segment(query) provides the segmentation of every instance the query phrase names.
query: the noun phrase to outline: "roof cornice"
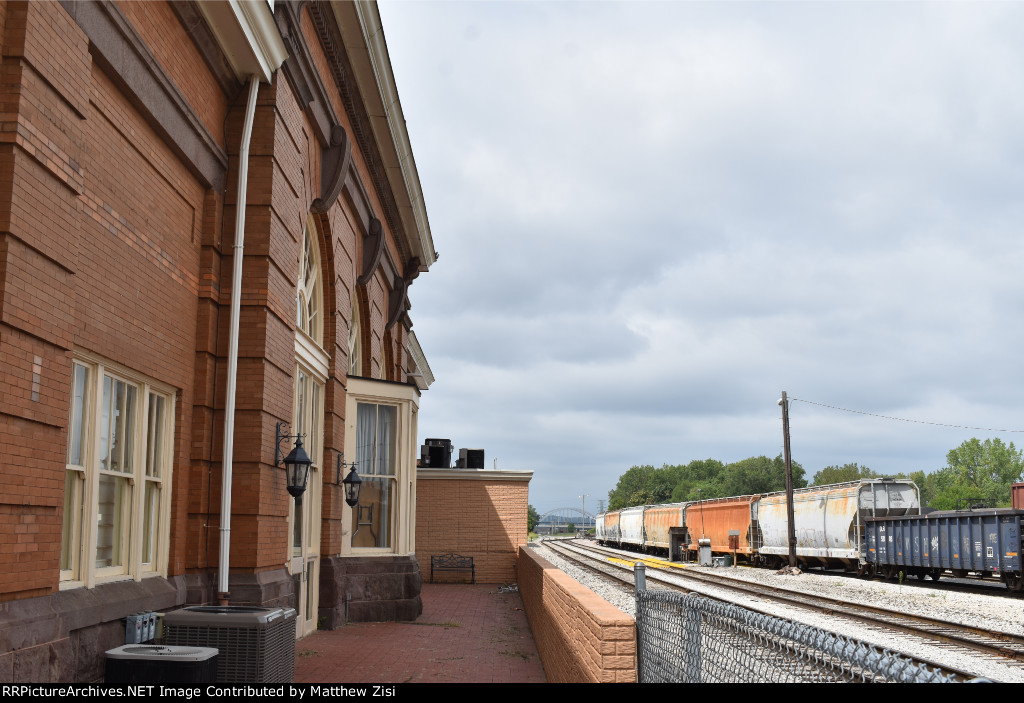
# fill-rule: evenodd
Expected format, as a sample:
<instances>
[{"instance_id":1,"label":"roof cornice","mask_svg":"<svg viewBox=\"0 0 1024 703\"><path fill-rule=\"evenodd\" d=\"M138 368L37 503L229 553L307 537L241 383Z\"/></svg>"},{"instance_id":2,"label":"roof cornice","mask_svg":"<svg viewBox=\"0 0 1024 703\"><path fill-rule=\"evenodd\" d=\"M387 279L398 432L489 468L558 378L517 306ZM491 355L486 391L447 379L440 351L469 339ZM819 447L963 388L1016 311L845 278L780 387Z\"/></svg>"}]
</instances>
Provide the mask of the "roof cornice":
<instances>
[{"instance_id":1,"label":"roof cornice","mask_svg":"<svg viewBox=\"0 0 1024 703\"><path fill-rule=\"evenodd\" d=\"M409 354L411 365L408 375L416 384L420 390L427 390L435 379L422 349L414 332L410 328L407 339L406 349Z\"/></svg>"},{"instance_id":2,"label":"roof cornice","mask_svg":"<svg viewBox=\"0 0 1024 703\"><path fill-rule=\"evenodd\" d=\"M396 204L407 244L421 271L426 271L438 257L434 247L420 182L391 65L376 0L334 0L331 4L364 106Z\"/></svg>"},{"instance_id":3,"label":"roof cornice","mask_svg":"<svg viewBox=\"0 0 1024 703\"><path fill-rule=\"evenodd\" d=\"M287 57L287 50L276 25L270 3L265 0L228 0L219 2L198 2L197 6L205 19L236 76L243 82L254 74L261 82L272 83L274 74Z\"/></svg>"}]
</instances>

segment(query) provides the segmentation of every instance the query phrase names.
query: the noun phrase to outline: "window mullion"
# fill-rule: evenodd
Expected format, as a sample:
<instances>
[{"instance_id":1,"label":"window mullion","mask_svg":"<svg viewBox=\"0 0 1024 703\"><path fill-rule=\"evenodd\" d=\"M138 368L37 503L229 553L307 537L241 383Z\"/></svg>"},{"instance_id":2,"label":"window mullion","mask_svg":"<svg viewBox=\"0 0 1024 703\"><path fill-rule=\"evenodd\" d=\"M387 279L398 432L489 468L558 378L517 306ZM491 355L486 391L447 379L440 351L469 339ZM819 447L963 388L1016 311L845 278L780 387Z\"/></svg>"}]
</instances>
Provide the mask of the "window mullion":
<instances>
[{"instance_id":1,"label":"window mullion","mask_svg":"<svg viewBox=\"0 0 1024 703\"><path fill-rule=\"evenodd\" d=\"M92 393L92 401L89 457L83 487L84 493L83 497L84 505L82 520L83 524L82 531L83 536L80 554L80 576L87 588L93 588L95 584L95 557L98 528L98 488L101 460L101 448L103 443L99 439L99 433L102 429L103 380L105 376L105 369L102 364L97 364L94 369L94 375Z\"/></svg>"},{"instance_id":2,"label":"window mullion","mask_svg":"<svg viewBox=\"0 0 1024 703\"><path fill-rule=\"evenodd\" d=\"M128 484L131 490L130 514L124 527L127 533L128 547L128 555L127 572L137 580L141 580L142 524L144 517L143 502L145 498L145 482L146 460L148 449L148 415L150 399L148 384L142 384L139 389L142 397L137 404L135 421L133 425L134 435L133 448L132 471L128 479Z\"/></svg>"},{"instance_id":3,"label":"window mullion","mask_svg":"<svg viewBox=\"0 0 1024 703\"><path fill-rule=\"evenodd\" d=\"M158 571L166 577L166 562L164 557L169 546L169 490L165 490L168 484L167 477L171 472L172 468L168 459L171 455L171 447L173 440L173 429L169 429L174 413L172 399L162 396L164 405L164 414L162 418L157 417L157 423L163 423L158 434L160 441L153 449L154 461L159 457L159 469L152 478L147 475L143 466L144 481L152 483L158 494L155 504L156 513L151 519L151 539L153 543L150 565L151 570ZM145 486L143 486L143 505L142 520L147 520Z\"/></svg>"},{"instance_id":4,"label":"window mullion","mask_svg":"<svg viewBox=\"0 0 1024 703\"><path fill-rule=\"evenodd\" d=\"M81 575L80 567L82 542L81 523L83 517L84 467L88 465L89 436L88 432L90 411L89 404L91 393L89 387L91 380L90 369L83 364L73 362L71 378L72 397L69 412L68 445L66 461L64 508L62 527L61 564L60 581L78 581ZM77 434L76 463L72 463L71 446L76 445L75 434ZM81 394L82 401L76 417L76 394ZM79 368L83 371L79 382Z\"/></svg>"}]
</instances>

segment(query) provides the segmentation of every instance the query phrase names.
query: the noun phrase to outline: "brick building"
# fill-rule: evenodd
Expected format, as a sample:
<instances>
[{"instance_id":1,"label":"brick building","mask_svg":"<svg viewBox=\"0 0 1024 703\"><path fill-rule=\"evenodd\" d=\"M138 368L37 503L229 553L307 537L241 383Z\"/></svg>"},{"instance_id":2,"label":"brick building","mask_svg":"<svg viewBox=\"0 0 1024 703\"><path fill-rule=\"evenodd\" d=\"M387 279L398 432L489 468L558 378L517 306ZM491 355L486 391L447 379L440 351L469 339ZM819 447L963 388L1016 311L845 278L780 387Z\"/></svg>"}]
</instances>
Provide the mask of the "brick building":
<instances>
[{"instance_id":1,"label":"brick building","mask_svg":"<svg viewBox=\"0 0 1024 703\"><path fill-rule=\"evenodd\" d=\"M376 7L373 2L82 2L0 2L0 375L0 681L92 681L102 677L103 651L123 643L125 614L215 602L295 606L300 634L353 619L414 618L419 612L420 571L414 554L418 396L432 378L409 319L409 285L437 258ZM303 436L314 466L301 504L290 498L275 453L278 423ZM347 507L339 481L354 460L365 482L359 510ZM220 554L230 554L225 589L217 579ZM221 485L230 465L230 504Z\"/></svg>"},{"instance_id":2,"label":"brick building","mask_svg":"<svg viewBox=\"0 0 1024 703\"><path fill-rule=\"evenodd\" d=\"M417 470L416 555L423 569L423 580L429 579L431 557L449 553L473 557L475 581L479 583L513 583L517 581L517 563L519 547L527 545L528 487L534 471L460 468L421 468ZM435 581L467 580L464 573L439 574L435 575Z\"/></svg>"}]
</instances>

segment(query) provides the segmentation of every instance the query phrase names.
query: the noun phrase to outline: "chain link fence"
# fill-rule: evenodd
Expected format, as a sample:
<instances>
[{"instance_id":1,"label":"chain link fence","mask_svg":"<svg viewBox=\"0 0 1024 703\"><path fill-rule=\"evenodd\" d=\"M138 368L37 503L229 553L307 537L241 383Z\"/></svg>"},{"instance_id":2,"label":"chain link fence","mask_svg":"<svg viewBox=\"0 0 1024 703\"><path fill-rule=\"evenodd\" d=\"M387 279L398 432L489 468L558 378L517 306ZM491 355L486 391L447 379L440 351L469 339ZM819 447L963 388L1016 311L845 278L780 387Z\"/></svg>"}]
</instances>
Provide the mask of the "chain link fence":
<instances>
[{"instance_id":1,"label":"chain link fence","mask_svg":"<svg viewBox=\"0 0 1024 703\"><path fill-rule=\"evenodd\" d=\"M924 683L955 682L953 677L930 669L904 656L861 641L812 626L758 613L693 594L645 590L640 576L636 596L638 682L672 683L877 682Z\"/></svg>"}]
</instances>

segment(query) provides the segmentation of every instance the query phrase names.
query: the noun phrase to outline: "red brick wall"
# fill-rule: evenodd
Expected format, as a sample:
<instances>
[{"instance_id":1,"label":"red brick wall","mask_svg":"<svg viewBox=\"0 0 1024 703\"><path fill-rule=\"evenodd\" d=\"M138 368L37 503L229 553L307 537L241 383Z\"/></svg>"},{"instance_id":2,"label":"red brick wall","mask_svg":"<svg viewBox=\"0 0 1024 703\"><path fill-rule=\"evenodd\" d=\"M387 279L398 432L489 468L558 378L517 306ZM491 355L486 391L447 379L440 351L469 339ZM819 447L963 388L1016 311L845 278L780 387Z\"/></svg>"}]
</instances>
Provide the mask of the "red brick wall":
<instances>
[{"instance_id":1,"label":"red brick wall","mask_svg":"<svg viewBox=\"0 0 1024 703\"><path fill-rule=\"evenodd\" d=\"M421 477L417 479L416 520L416 552L425 580L429 578L430 556L452 552L474 558L476 581L484 583L511 583L516 581L516 557L518 548L527 542L528 481L425 479ZM438 582L461 580L462 574L449 572L434 579Z\"/></svg>"},{"instance_id":2,"label":"red brick wall","mask_svg":"<svg viewBox=\"0 0 1024 703\"><path fill-rule=\"evenodd\" d=\"M224 123L228 108L228 103L215 78L168 3L118 0L117 5L189 103L191 107L217 143L224 144Z\"/></svg>"},{"instance_id":3,"label":"red brick wall","mask_svg":"<svg viewBox=\"0 0 1024 703\"><path fill-rule=\"evenodd\" d=\"M0 376L0 557L12 565L0 575L0 601L57 589L71 359L75 350L88 350L177 389L169 575L203 571L217 563L227 345L239 145L246 91L229 102L167 4L119 2L121 12L230 160L223 194L205 189L160 133L92 58L88 38L60 3L0 3L2 61L0 68ZM258 571L281 567L287 560L289 499L284 489L284 471L273 466L275 422L291 419L293 403L295 284L303 226L312 201L320 195L321 148L307 115L281 71L272 86L261 85L251 146L238 374L232 567ZM348 318L359 265L362 231L351 203L343 196L318 221L326 303L324 348L331 358L325 397L324 478L329 480L344 438ZM368 372L380 372L389 282L379 269L365 287ZM340 552L342 488L324 482L321 550L326 555ZM304 9L303 26L329 96L344 127L355 136ZM372 211L385 222L388 251L398 251L359 148L352 159L364 182ZM403 333L393 328L393 355L399 368Z\"/></svg>"},{"instance_id":4,"label":"red brick wall","mask_svg":"<svg viewBox=\"0 0 1024 703\"><path fill-rule=\"evenodd\" d=\"M9 567L0 578L0 599L15 599L57 590L67 418L70 399L70 363L73 350L89 350L176 388L173 489L175 497L187 493L192 381L194 367L200 228L204 215L204 190L163 141L91 59L85 36L59 3L15 3L5 7L4 61L0 74L0 99L3 103L0 148L0 288L0 355L3 359L0 411L0 459L4 489L0 499L0 533L11 535L0 547L0 556ZM182 572L185 543L172 523L170 574Z\"/></svg>"},{"instance_id":5,"label":"red brick wall","mask_svg":"<svg viewBox=\"0 0 1024 703\"><path fill-rule=\"evenodd\" d=\"M0 313L0 527L0 602L49 593L57 589L70 370L71 326L75 301L74 280L80 254L73 233L79 218L77 198L82 190L80 125L88 97L88 43L69 26L66 13L57 5L3 4L4 63L0 67Z\"/></svg>"},{"instance_id":6,"label":"red brick wall","mask_svg":"<svg viewBox=\"0 0 1024 703\"><path fill-rule=\"evenodd\" d=\"M528 548L519 549L519 589L548 681L561 683L636 682L636 646L635 623L632 618L562 572Z\"/></svg>"},{"instance_id":7,"label":"red brick wall","mask_svg":"<svg viewBox=\"0 0 1024 703\"><path fill-rule=\"evenodd\" d=\"M229 302L236 294L242 300L233 499L232 579L275 570L282 576L258 596L283 600L291 596L291 579L284 571L290 540L284 471L273 465L275 422L292 419L296 280L303 227L312 201L321 194L321 145L282 71L260 89L249 162L244 281L240 291L231 291L239 144L246 94L226 98L169 4L120 2L91 17L87 5L0 1L0 391L0 601L11 601L32 632L34 669L24 669L11 651L9 628L1 628L0 680L96 680L102 675L100 654L124 633L119 619L127 611L174 608L201 592L217 561ZM85 589L58 590L71 363L75 351L89 351L176 389L168 581L156 579ZM338 450L343 447L348 318L359 265L362 230L353 204L344 196L317 220L325 298L323 347L331 359L325 397L322 551L334 555L341 549L341 487L329 484ZM137 83L109 74L134 64L117 62L118 41L93 52L82 28L103 34L97 23L111 10L120 13L168 78L230 162L223 189L207 190L203 183L219 182L219 175L182 162L192 153L166 141L180 137L150 106ZM380 366L389 281L378 270L366 287L365 356L373 374ZM374 215L383 219L389 252L399 252L359 148L352 155ZM326 90L349 136L355 135L335 84L310 33ZM102 593L102 605L81 610L77 599ZM64 663L79 656L90 661L75 675ZM396 367L404 334L392 329ZM135 600L118 597L127 590Z\"/></svg>"}]
</instances>

